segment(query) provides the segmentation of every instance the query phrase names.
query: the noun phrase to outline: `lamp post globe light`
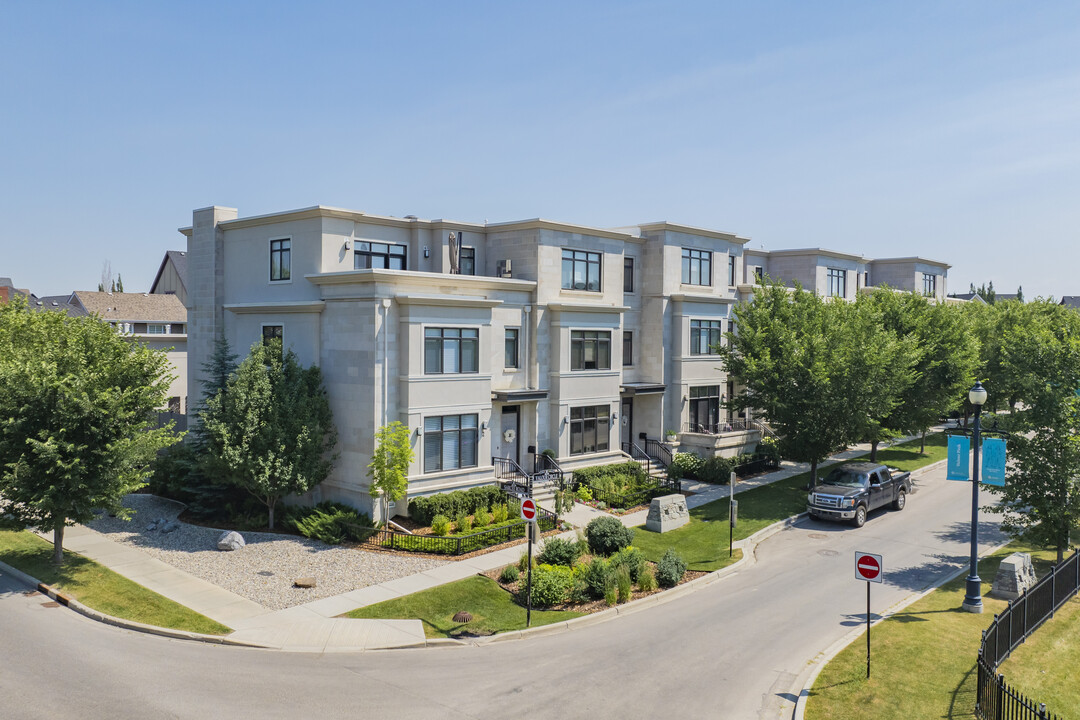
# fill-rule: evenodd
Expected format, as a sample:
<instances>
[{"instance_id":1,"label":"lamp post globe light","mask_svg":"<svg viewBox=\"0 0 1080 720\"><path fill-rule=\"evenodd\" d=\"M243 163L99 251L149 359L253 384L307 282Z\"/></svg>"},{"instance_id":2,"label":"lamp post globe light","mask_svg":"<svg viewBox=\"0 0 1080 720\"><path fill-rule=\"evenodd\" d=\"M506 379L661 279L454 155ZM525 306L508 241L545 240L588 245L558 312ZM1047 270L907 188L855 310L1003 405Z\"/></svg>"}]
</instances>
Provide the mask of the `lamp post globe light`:
<instances>
[{"instance_id":1,"label":"lamp post globe light","mask_svg":"<svg viewBox=\"0 0 1080 720\"><path fill-rule=\"evenodd\" d=\"M969 391L968 398L974 409L972 485L972 494L970 556L970 571L966 581L966 594L962 606L963 610L974 613L980 613L984 610L981 595L981 580L978 575L977 568L978 557L977 553L979 477L980 429L980 419L981 409L987 398L987 393L980 382L976 382L973 388Z\"/></svg>"}]
</instances>

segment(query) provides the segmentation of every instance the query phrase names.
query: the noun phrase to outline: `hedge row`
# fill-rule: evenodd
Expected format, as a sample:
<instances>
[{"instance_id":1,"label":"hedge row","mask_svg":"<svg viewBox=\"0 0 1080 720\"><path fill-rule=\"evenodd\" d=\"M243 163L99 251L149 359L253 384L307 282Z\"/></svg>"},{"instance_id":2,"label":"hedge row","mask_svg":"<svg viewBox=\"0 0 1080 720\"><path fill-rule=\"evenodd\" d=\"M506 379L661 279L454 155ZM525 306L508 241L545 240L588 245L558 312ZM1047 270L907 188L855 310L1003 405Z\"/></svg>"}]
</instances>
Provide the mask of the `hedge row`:
<instances>
[{"instance_id":1,"label":"hedge row","mask_svg":"<svg viewBox=\"0 0 1080 720\"><path fill-rule=\"evenodd\" d=\"M508 495L497 485L460 490L412 499L409 505L409 514L412 519L424 526L430 526L435 515L442 515L452 520L461 515L471 515L482 509L488 509L496 505L505 504L510 505L511 514L516 515L518 506L516 500Z\"/></svg>"}]
</instances>

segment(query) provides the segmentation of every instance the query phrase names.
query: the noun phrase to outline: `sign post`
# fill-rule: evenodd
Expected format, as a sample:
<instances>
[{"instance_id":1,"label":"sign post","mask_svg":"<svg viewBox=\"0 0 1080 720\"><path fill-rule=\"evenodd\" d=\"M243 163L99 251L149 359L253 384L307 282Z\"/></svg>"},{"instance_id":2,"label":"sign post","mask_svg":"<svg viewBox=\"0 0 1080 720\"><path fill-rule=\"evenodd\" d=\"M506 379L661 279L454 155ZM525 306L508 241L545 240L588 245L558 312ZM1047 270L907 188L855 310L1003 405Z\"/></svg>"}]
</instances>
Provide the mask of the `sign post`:
<instances>
[{"instance_id":1,"label":"sign post","mask_svg":"<svg viewBox=\"0 0 1080 720\"><path fill-rule=\"evenodd\" d=\"M528 539L527 566L527 620L526 624L527 628L531 626L531 609L532 605L531 596L532 572L532 559L533 539L537 532L536 522L537 512L535 501L529 497L522 500L520 513L523 520L527 521L528 525L526 526Z\"/></svg>"},{"instance_id":2,"label":"sign post","mask_svg":"<svg viewBox=\"0 0 1080 720\"><path fill-rule=\"evenodd\" d=\"M729 479L729 559L733 554L733 534L737 519L737 501L734 500L735 488L737 481L737 476L735 472L731 471Z\"/></svg>"},{"instance_id":3,"label":"sign post","mask_svg":"<svg viewBox=\"0 0 1080 720\"><path fill-rule=\"evenodd\" d=\"M856 551L855 555L856 567L856 579L866 581L867 597L867 610L866 614L867 630L867 679L870 679L870 662L871 656L870 633L870 582L882 583L882 556Z\"/></svg>"}]
</instances>

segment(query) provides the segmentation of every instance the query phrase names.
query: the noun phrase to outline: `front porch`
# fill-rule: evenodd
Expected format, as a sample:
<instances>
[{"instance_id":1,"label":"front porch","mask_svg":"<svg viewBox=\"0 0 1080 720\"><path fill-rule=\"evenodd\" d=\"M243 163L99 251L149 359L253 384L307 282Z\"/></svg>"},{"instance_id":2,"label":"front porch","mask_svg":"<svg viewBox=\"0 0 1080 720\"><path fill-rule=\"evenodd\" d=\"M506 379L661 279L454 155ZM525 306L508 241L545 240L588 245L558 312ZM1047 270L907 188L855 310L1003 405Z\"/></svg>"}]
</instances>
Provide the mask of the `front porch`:
<instances>
[{"instance_id":1,"label":"front porch","mask_svg":"<svg viewBox=\"0 0 1080 720\"><path fill-rule=\"evenodd\" d=\"M683 452L692 452L703 457L719 456L724 457L733 457L754 452L762 437L762 430L758 424L752 421L739 418L734 418L723 423L711 424L691 423L685 424L678 438L679 446L677 450Z\"/></svg>"}]
</instances>

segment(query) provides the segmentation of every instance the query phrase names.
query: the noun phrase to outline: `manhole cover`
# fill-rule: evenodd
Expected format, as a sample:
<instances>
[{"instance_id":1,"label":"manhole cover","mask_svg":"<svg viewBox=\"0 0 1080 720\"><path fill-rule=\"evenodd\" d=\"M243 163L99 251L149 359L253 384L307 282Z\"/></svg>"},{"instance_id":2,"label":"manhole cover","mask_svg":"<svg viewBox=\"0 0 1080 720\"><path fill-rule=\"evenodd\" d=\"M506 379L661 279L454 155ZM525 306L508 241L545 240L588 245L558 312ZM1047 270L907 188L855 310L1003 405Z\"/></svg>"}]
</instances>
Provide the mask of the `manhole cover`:
<instances>
[{"instance_id":1,"label":"manhole cover","mask_svg":"<svg viewBox=\"0 0 1080 720\"><path fill-rule=\"evenodd\" d=\"M270 571L260 571L255 574L257 574L261 576L268 577L274 576L274 573Z\"/></svg>"},{"instance_id":2,"label":"manhole cover","mask_svg":"<svg viewBox=\"0 0 1080 720\"><path fill-rule=\"evenodd\" d=\"M834 557L839 555L838 551L827 549L818 550L818 554L827 557Z\"/></svg>"},{"instance_id":3,"label":"manhole cover","mask_svg":"<svg viewBox=\"0 0 1080 720\"><path fill-rule=\"evenodd\" d=\"M823 540L828 538L828 535L821 533L810 533L808 536L809 538L819 540Z\"/></svg>"}]
</instances>

